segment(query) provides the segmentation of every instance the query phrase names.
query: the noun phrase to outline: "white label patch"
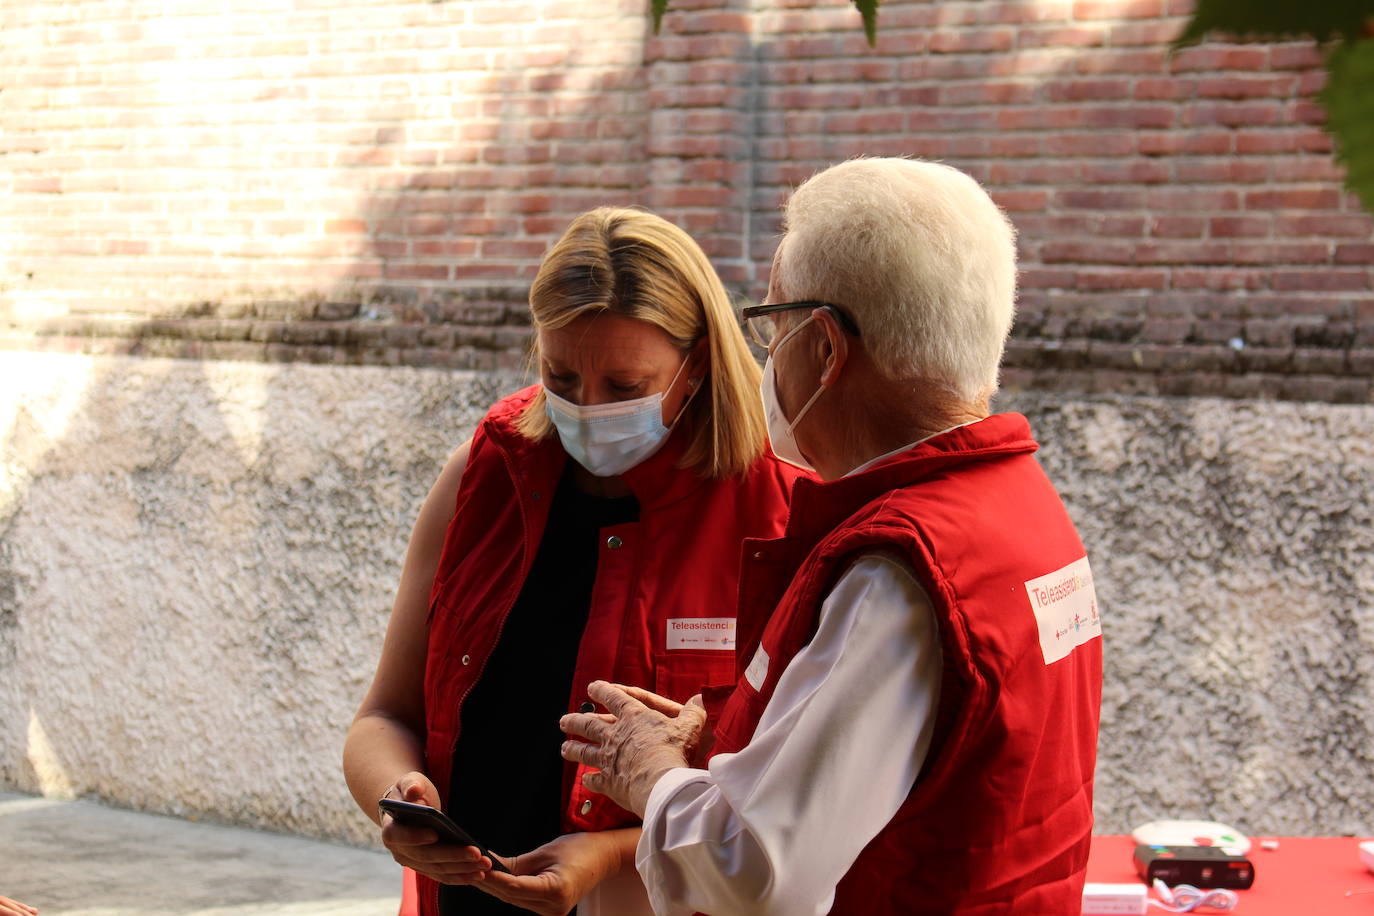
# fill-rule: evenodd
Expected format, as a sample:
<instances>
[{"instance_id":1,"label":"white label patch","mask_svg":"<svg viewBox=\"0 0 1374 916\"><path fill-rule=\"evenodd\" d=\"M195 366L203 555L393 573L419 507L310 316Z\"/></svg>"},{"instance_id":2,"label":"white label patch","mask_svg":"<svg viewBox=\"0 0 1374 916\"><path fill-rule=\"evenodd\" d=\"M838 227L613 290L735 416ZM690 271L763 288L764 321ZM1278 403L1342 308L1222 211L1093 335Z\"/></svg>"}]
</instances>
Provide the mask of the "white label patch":
<instances>
[{"instance_id":1,"label":"white label patch","mask_svg":"<svg viewBox=\"0 0 1374 916\"><path fill-rule=\"evenodd\" d=\"M761 690L766 679L769 665L769 657L762 645L760 645L745 672L744 677L755 690Z\"/></svg>"},{"instance_id":2,"label":"white label patch","mask_svg":"<svg viewBox=\"0 0 1374 916\"><path fill-rule=\"evenodd\" d=\"M715 650L733 651L735 647L736 633L736 618L674 618L667 621L666 649L678 649Z\"/></svg>"},{"instance_id":3,"label":"white label patch","mask_svg":"<svg viewBox=\"0 0 1374 916\"><path fill-rule=\"evenodd\" d=\"M1042 654L1047 665L1066 657L1078 646L1101 635L1101 625L1088 558L1084 557L1050 574L1025 582L1026 591L1038 625Z\"/></svg>"}]
</instances>

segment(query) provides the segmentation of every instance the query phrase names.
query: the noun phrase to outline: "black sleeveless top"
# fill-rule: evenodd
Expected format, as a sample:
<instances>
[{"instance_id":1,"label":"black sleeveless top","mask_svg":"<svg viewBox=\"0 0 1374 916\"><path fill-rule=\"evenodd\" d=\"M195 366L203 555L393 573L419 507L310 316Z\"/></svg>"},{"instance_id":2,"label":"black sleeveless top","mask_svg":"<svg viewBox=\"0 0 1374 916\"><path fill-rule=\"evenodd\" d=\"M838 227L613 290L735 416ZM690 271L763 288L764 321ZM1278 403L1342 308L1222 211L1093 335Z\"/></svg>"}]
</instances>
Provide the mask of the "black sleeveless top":
<instances>
[{"instance_id":1,"label":"black sleeveless top","mask_svg":"<svg viewBox=\"0 0 1374 916\"><path fill-rule=\"evenodd\" d=\"M571 460L552 501L547 526L527 579L481 675L462 706L460 735L454 754L448 806L450 817L495 852L504 855L520 855L556 838L561 832L563 761L559 752L564 736L557 723L567 709L580 641L588 618L603 527L633 522L639 517L635 497L607 498L585 494L575 485ZM469 886L440 886L441 916L478 916L529 913Z\"/></svg>"}]
</instances>

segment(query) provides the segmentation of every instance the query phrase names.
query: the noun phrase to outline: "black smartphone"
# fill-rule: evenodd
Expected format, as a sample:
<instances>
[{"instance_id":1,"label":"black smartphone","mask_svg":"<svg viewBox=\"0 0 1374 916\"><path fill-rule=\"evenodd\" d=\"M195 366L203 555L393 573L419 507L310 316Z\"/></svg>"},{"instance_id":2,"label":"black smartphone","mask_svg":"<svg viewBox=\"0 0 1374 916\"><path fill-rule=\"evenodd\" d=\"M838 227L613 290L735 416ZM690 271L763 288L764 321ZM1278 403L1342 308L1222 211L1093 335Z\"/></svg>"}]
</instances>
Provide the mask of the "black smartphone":
<instances>
[{"instance_id":1,"label":"black smartphone","mask_svg":"<svg viewBox=\"0 0 1374 916\"><path fill-rule=\"evenodd\" d=\"M475 839L441 811L429 806L388 798L384 798L378 801L380 811L391 815L397 822L406 826L432 829L437 833L439 843L477 847L481 853L492 861L493 869L508 874L512 873L486 846Z\"/></svg>"}]
</instances>

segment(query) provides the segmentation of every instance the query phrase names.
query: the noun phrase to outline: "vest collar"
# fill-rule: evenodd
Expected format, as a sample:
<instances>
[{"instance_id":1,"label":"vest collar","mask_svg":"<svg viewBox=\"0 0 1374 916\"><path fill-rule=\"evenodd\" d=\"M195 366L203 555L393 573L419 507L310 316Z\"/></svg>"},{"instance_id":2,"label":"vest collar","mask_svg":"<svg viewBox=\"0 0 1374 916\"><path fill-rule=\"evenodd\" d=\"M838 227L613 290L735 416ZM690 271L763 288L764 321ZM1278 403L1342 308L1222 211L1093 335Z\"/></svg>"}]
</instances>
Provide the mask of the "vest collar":
<instances>
[{"instance_id":1,"label":"vest collar","mask_svg":"<svg viewBox=\"0 0 1374 916\"><path fill-rule=\"evenodd\" d=\"M827 482L801 478L794 485L786 531L788 539L813 540L829 532L860 508L888 492L912 485L935 474L966 463L1003 456L1033 453L1039 447L1032 437L1028 421L1020 413L1003 413L944 432L900 452L883 458L861 471Z\"/></svg>"}]
</instances>

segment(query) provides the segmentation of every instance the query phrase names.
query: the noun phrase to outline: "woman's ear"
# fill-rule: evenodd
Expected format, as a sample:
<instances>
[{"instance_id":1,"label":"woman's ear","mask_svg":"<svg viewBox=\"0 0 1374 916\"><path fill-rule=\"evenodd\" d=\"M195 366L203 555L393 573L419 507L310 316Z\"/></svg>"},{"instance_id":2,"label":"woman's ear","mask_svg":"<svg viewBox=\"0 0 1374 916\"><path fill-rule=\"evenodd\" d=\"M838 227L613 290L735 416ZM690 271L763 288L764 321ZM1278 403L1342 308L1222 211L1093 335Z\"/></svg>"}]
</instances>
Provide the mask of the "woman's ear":
<instances>
[{"instance_id":1,"label":"woman's ear","mask_svg":"<svg viewBox=\"0 0 1374 916\"><path fill-rule=\"evenodd\" d=\"M692 348L687 359L686 366L687 380L690 390L695 391L703 385L710 368L709 338L703 336Z\"/></svg>"}]
</instances>

